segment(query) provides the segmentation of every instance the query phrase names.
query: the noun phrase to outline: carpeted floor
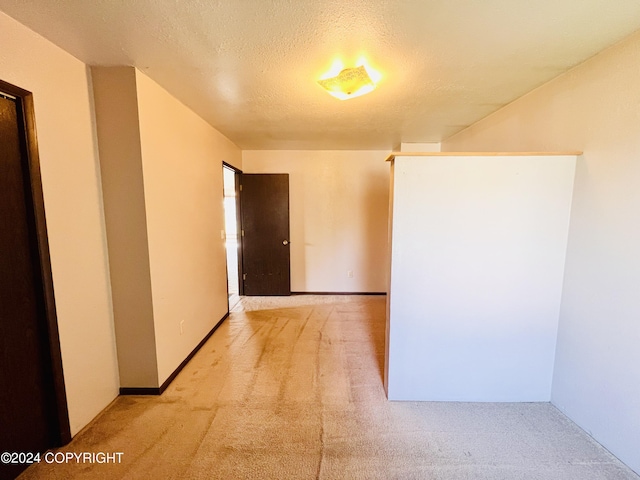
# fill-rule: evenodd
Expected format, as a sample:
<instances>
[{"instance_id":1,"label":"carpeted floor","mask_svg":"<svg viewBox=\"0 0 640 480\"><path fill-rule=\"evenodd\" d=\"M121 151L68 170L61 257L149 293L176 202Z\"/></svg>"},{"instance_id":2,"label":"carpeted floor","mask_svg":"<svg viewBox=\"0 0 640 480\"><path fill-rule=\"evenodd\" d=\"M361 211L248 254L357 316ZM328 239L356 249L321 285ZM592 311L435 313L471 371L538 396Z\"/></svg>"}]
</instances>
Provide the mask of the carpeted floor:
<instances>
[{"instance_id":1,"label":"carpeted floor","mask_svg":"<svg viewBox=\"0 0 640 480\"><path fill-rule=\"evenodd\" d=\"M41 464L30 467L20 479L392 479L445 479L636 480L640 478L549 404L496 404L387 402L381 381L384 358L385 297L349 296L294 296L287 298L242 298L228 318L161 397L120 397L60 452L122 452L122 463L111 464L81 463Z\"/></svg>"}]
</instances>

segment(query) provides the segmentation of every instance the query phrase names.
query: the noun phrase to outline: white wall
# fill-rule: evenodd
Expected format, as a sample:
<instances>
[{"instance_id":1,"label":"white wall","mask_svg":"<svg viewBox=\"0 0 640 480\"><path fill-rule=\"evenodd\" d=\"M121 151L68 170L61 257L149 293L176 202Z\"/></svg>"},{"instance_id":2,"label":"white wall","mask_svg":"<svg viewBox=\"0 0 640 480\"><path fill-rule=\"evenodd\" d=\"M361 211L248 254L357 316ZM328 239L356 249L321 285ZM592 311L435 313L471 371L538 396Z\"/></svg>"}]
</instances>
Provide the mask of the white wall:
<instances>
[{"instance_id":1,"label":"white wall","mask_svg":"<svg viewBox=\"0 0 640 480\"><path fill-rule=\"evenodd\" d=\"M241 167L242 161L239 148L141 72L136 71L144 184L155 332L159 383L163 383L203 338L228 311L225 244L220 232L224 230L222 161ZM181 335L180 322L184 322Z\"/></svg>"},{"instance_id":2,"label":"white wall","mask_svg":"<svg viewBox=\"0 0 640 480\"><path fill-rule=\"evenodd\" d=\"M619 43L564 75L541 87L443 143L443 151L502 150L584 150L584 156L577 166L552 395L552 402L634 470L640 472L640 289L640 163L640 83L638 79L640 60L640 32Z\"/></svg>"},{"instance_id":3,"label":"white wall","mask_svg":"<svg viewBox=\"0 0 640 480\"><path fill-rule=\"evenodd\" d=\"M72 435L76 433L116 397L118 390L118 376L112 318L107 253L101 199L100 175L94 129L91 88L87 68L84 64L4 14L0 12L0 79L33 92L43 188L65 382Z\"/></svg>"},{"instance_id":4,"label":"white wall","mask_svg":"<svg viewBox=\"0 0 640 480\"><path fill-rule=\"evenodd\" d=\"M390 400L471 401L549 401L550 397L575 163L575 156L436 156L410 157L397 155L393 167L393 200L391 240L391 278L389 295L387 392Z\"/></svg>"},{"instance_id":5,"label":"white wall","mask_svg":"<svg viewBox=\"0 0 640 480\"><path fill-rule=\"evenodd\" d=\"M306 292L386 292L387 264L387 237L389 182L389 164L384 161L389 151L243 151L243 173L288 173L290 177L291 286L292 291ZM348 277L347 271L353 271L353 277Z\"/></svg>"}]
</instances>

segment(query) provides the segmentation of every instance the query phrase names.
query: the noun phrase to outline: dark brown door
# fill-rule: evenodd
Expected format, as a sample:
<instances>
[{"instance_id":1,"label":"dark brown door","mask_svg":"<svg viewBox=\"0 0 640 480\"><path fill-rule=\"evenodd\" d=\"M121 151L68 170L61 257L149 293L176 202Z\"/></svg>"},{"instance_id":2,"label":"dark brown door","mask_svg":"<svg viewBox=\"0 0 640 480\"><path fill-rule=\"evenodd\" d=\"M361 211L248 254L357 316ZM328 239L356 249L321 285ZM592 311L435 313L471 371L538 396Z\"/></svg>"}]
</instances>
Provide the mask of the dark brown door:
<instances>
[{"instance_id":1,"label":"dark brown door","mask_svg":"<svg viewBox=\"0 0 640 480\"><path fill-rule=\"evenodd\" d=\"M243 277L244 295L254 296L261 295L290 295L289 201L289 174L241 174L241 195L242 229L244 233L242 240Z\"/></svg>"},{"instance_id":2,"label":"dark brown door","mask_svg":"<svg viewBox=\"0 0 640 480\"><path fill-rule=\"evenodd\" d=\"M0 452L41 452L60 442L47 321L33 203L21 102L15 99L0 95ZM29 465L1 463L0 464L0 479L12 479Z\"/></svg>"}]
</instances>

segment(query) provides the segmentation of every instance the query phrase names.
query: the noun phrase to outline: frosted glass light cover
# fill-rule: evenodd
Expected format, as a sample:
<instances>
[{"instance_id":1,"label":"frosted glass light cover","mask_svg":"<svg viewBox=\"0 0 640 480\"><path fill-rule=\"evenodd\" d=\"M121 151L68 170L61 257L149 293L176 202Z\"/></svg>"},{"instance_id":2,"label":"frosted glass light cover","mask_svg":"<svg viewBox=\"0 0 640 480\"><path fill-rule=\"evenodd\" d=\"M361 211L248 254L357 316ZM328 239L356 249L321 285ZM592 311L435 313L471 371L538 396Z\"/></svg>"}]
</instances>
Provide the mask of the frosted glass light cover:
<instances>
[{"instance_id":1,"label":"frosted glass light cover","mask_svg":"<svg viewBox=\"0 0 640 480\"><path fill-rule=\"evenodd\" d=\"M343 69L337 76L320 80L317 82L332 95L343 100L349 98L353 98L368 93L374 89L375 85L364 66Z\"/></svg>"}]
</instances>

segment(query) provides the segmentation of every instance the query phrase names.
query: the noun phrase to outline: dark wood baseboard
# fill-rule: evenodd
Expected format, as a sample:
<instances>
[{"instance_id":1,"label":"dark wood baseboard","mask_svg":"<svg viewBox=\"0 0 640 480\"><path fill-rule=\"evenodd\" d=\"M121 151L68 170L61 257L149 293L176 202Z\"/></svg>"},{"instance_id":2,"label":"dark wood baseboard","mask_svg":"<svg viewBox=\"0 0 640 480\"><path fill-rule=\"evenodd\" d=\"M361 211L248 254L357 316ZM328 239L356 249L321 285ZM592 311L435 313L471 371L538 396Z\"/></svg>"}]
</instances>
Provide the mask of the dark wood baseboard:
<instances>
[{"instance_id":1,"label":"dark wood baseboard","mask_svg":"<svg viewBox=\"0 0 640 480\"><path fill-rule=\"evenodd\" d=\"M120 395L161 395L160 387L122 387L118 390Z\"/></svg>"},{"instance_id":2,"label":"dark wood baseboard","mask_svg":"<svg viewBox=\"0 0 640 480\"><path fill-rule=\"evenodd\" d=\"M291 292L291 295L354 295L369 296L373 296L386 295L386 292Z\"/></svg>"},{"instance_id":3,"label":"dark wood baseboard","mask_svg":"<svg viewBox=\"0 0 640 480\"><path fill-rule=\"evenodd\" d=\"M160 387L122 387L119 389L120 395L161 395L181 371L202 347L206 342L226 319L228 318L230 312L227 312L215 326L205 336L199 343L163 383Z\"/></svg>"}]
</instances>

